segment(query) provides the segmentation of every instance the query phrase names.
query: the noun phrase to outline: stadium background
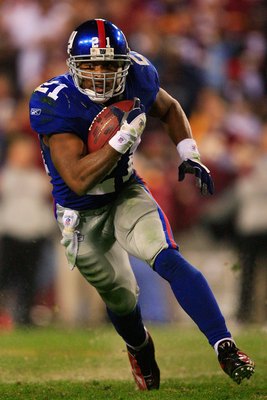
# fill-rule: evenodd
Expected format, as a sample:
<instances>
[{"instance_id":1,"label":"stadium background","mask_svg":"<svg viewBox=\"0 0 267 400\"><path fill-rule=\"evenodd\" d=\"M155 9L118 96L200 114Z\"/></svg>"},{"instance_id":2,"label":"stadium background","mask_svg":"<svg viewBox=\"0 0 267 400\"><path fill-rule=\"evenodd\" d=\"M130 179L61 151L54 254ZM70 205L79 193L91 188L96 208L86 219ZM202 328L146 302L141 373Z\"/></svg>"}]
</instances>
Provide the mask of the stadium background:
<instances>
[{"instance_id":1,"label":"stadium background","mask_svg":"<svg viewBox=\"0 0 267 400\"><path fill-rule=\"evenodd\" d=\"M150 120L142 143L136 156L136 168L143 177L169 218L181 249L188 259L205 273L218 299L224 313L233 322L255 322L266 325L267 308L266 259L267 223L267 177L266 173L267 145L267 6L263 0L125 0L101 1L91 0L59 1L45 0L1 0L0 5L0 173L5 169L7 162L6 152L8 141L18 133L34 139L36 147L36 170L41 174L42 169L37 140L29 125L28 114L28 99L33 89L42 82L66 71L66 43L72 29L86 19L101 17L111 20L125 32L131 48L148 56L158 69L162 85L180 101L190 121L204 161L212 171L216 187L216 195L207 199L201 198L189 177L182 183L177 184L177 162L176 151L162 131L162 127ZM60 239L56 224L52 221L48 231L50 240L45 243L36 278L36 304L32 311L33 324L41 325L58 322L71 325L96 324L106 321L103 305L94 291L82 280L77 271L69 271L62 249L59 244ZM186 316L175 304L167 286L137 260L131 260L141 288L140 300L145 319L159 322L178 321L189 322ZM248 239L257 237L263 244L253 274L255 281L249 292L253 308L250 316L238 311L241 276L239 253L241 243L246 243L246 254L250 255L254 247ZM0 330L12 327L12 320L3 318ZM3 192L0 184L0 217L3 221ZM17 197L13 215L20 221L18 214L20 197ZM48 197L47 206L52 208L52 202ZM14 305L10 301L10 315ZM0 229L5 233L3 224Z\"/></svg>"}]
</instances>

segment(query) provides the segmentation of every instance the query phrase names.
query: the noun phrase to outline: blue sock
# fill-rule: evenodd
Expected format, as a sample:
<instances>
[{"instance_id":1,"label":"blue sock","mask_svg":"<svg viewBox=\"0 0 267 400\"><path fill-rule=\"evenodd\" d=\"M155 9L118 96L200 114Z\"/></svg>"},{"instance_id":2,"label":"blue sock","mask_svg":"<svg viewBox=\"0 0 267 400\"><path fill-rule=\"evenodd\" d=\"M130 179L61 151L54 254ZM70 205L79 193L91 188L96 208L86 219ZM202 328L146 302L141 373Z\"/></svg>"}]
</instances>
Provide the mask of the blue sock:
<instances>
[{"instance_id":1,"label":"blue sock","mask_svg":"<svg viewBox=\"0 0 267 400\"><path fill-rule=\"evenodd\" d=\"M110 319L117 332L124 340L128 344L134 347L137 347L144 343L146 339L146 333L142 319L141 312L138 304L133 311L129 314L124 316L120 316L112 312L111 310L107 308L107 311Z\"/></svg>"},{"instance_id":2,"label":"blue sock","mask_svg":"<svg viewBox=\"0 0 267 400\"><path fill-rule=\"evenodd\" d=\"M228 337L232 337L226 326L225 321L214 296L207 282L202 273L186 261L181 255L178 250L172 249L165 249L159 253L154 264L154 270L162 277L168 281L177 300L181 306L197 325L207 338L212 347L218 340Z\"/></svg>"}]
</instances>

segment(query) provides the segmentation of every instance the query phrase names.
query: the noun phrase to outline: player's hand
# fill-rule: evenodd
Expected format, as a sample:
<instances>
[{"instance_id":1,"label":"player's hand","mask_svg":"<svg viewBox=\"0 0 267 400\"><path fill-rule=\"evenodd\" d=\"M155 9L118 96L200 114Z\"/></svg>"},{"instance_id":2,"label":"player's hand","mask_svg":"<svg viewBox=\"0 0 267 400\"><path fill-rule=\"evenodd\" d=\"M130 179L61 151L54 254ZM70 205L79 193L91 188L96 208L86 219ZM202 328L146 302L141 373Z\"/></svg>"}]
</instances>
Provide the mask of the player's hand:
<instances>
[{"instance_id":1,"label":"player's hand","mask_svg":"<svg viewBox=\"0 0 267 400\"><path fill-rule=\"evenodd\" d=\"M135 102L133 108L127 112L123 112L123 115L121 119L121 126L119 131L109 140L109 144L117 151L122 154L126 153L132 146L133 144L140 142L140 137L144 130L146 123L146 115L143 107L140 103L139 99L135 98Z\"/></svg>"},{"instance_id":2,"label":"player's hand","mask_svg":"<svg viewBox=\"0 0 267 400\"><path fill-rule=\"evenodd\" d=\"M196 143L193 139L189 138L183 140L177 145L177 149L180 160L180 164L178 170L178 176L179 181L182 181L187 173L195 175L197 188L198 187L202 195L213 194L214 192L214 184L209 169L205 165L200 162L200 155Z\"/></svg>"},{"instance_id":3,"label":"player's hand","mask_svg":"<svg viewBox=\"0 0 267 400\"><path fill-rule=\"evenodd\" d=\"M182 162L179 167L178 170L179 177L179 181L181 181L185 178L185 174L187 173L194 174L196 179L196 184L198 188L199 188L202 195L213 194L214 192L214 184L209 169L199 161L195 159L194 160L188 159L187 160Z\"/></svg>"}]
</instances>

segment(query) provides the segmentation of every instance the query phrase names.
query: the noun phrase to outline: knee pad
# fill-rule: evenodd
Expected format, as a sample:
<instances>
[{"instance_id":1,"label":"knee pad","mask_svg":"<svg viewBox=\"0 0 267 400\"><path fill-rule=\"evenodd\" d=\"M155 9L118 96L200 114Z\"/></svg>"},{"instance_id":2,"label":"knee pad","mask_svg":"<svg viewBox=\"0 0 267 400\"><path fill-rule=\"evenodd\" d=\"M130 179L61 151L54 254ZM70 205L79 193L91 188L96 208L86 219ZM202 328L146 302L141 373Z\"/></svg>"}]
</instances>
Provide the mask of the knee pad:
<instances>
[{"instance_id":1,"label":"knee pad","mask_svg":"<svg viewBox=\"0 0 267 400\"><path fill-rule=\"evenodd\" d=\"M125 315L130 313L136 306L138 297L139 289L133 273L132 275L128 274L126 277L125 273L121 275L117 274L108 262L105 266L105 260L101 263L99 262L99 258L90 258L90 265L87 265L88 261L88 257L79 256L77 260L77 266L80 272L83 276L97 291L108 308L115 313L119 315Z\"/></svg>"},{"instance_id":2,"label":"knee pad","mask_svg":"<svg viewBox=\"0 0 267 400\"><path fill-rule=\"evenodd\" d=\"M111 291L102 293L100 291L99 293L106 305L111 311L119 316L124 316L130 314L135 308L137 304L138 295L138 291L131 291L125 288L117 288Z\"/></svg>"}]
</instances>

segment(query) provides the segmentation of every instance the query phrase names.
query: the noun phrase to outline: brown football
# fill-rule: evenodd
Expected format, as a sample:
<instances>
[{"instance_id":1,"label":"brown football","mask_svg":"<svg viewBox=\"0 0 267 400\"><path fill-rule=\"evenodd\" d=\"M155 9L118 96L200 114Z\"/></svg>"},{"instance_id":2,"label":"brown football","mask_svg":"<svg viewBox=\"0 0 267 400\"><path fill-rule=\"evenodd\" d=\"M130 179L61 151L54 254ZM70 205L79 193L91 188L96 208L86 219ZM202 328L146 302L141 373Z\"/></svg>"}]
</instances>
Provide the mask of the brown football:
<instances>
[{"instance_id":1,"label":"brown football","mask_svg":"<svg viewBox=\"0 0 267 400\"><path fill-rule=\"evenodd\" d=\"M134 104L134 100L125 100L113 104L109 106L103 108L93 121L89 129L88 134L88 152L91 153L96 151L103 147L110 139L119 130L120 126L120 122L117 116L113 111L115 106L121 110L126 112L131 110Z\"/></svg>"}]
</instances>

